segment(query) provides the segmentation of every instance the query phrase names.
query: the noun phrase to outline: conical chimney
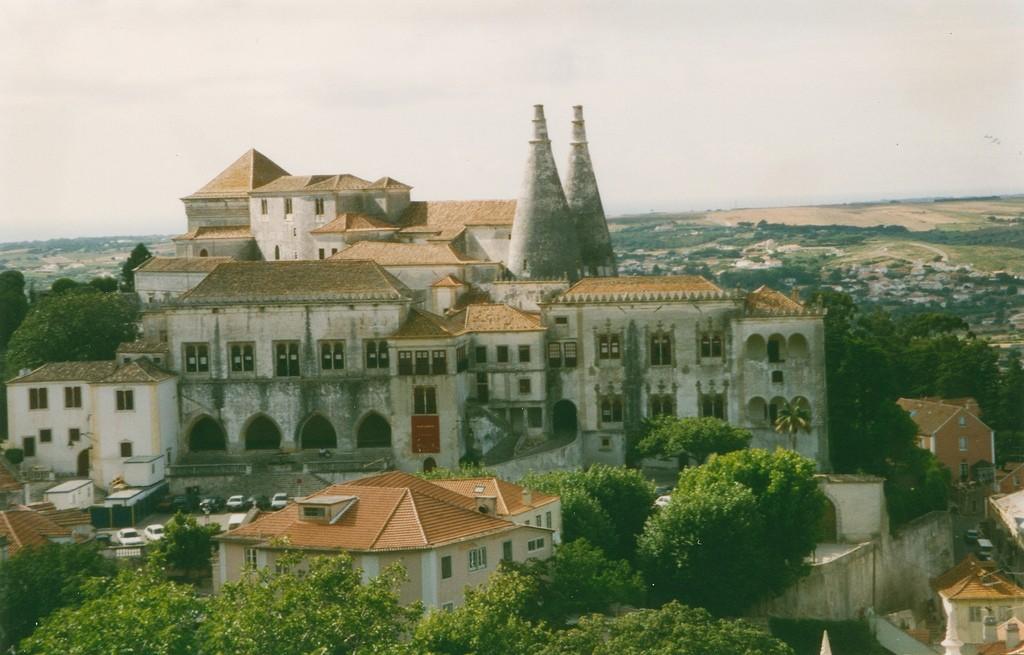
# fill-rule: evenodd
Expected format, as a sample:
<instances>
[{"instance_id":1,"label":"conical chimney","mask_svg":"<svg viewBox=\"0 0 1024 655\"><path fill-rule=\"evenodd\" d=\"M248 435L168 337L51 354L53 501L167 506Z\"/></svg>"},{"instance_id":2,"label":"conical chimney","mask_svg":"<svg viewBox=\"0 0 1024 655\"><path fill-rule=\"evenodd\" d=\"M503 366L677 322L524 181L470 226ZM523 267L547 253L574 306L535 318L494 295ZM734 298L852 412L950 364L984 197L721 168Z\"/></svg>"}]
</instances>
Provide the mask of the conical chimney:
<instances>
[{"instance_id":1,"label":"conical chimney","mask_svg":"<svg viewBox=\"0 0 1024 655\"><path fill-rule=\"evenodd\" d=\"M507 266L514 275L523 279L543 279L566 278L574 281L579 278L580 256L575 225L564 194L553 156L542 105L534 105L533 133L525 175L514 217Z\"/></svg>"},{"instance_id":2,"label":"conical chimney","mask_svg":"<svg viewBox=\"0 0 1024 655\"><path fill-rule=\"evenodd\" d=\"M581 257L584 275L618 275L614 253L587 142L582 106L573 106L574 114L573 131L565 189L566 198L573 215L580 244Z\"/></svg>"}]
</instances>

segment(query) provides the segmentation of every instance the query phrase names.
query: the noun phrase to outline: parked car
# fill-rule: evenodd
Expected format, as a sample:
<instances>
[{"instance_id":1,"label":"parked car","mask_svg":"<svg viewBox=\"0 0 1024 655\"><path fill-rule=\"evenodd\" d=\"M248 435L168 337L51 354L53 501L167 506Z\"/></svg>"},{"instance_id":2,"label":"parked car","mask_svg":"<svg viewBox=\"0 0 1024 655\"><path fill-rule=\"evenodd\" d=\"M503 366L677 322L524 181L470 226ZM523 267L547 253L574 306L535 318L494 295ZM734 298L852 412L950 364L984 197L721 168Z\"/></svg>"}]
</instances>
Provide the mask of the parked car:
<instances>
[{"instance_id":1,"label":"parked car","mask_svg":"<svg viewBox=\"0 0 1024 655\"><path fill-rule=\"evenodd\" d=\"M271 506L271 501L266 495L258 495L256 496L251 496L247 499L250 507L256 507L262 510L268 510Z\"/></svg>"},{"instance_id":2,"label":"parked car","mask_svg":"<svg viewBox=\"0 0 1024 655\"><path fill-rule=\"evenodd\" d=\"M200 510L207 514L223 511L225 507L225 501L222 497L216 496L210 496L202 498L199 505Z\"/></svg>"},{"instance_id":3,"label":"parked car","mask_svg":"<svg viewBox=\"0 0 1024 655\"><path fill-rule=\"evenodd\" d=\"M182 495L174 496L171 502L171 508L173 512L183 512L188 513L194 510L196 506L194 497Z\"/></svg>"},{"instance_id":4,"label":"parked car","mask_svg":"<svg viewBox=\"0 0 1024 655\"><path fill-rule=\"evenodd\" d=\"M280 492L274 494L271 500L270 509L277 511L286 507L288 501L288 497L286 493Z\"/></svg>"},{"instance_id":5,"label":"parked car","mask_svg":"<svg viewBox=\"0 0 1024 655\"><path fill-rule=\"evenodd\" d=\"M97 532L94 536L94 541L102 547L109 547L111 544L112 535L110 533L102 532Z\"/></svg>"},{"instance_id":6,"label":"parked car","mask_svg":"<svg viewBox=\"0 0 1024 655\"><path fill-rule=\"evenodd\" d=\"M654 502L655 507L665 507L670 503L671 499L671 495L660 495Z\"/></svg>"},{"instance_id":7,"label":"parked car","mask_svg":"<svg viewBox=\"0 0 1024 655\"><path fill-rule=\"evenodd\" d=\"M147 541L154 542L161 540L164 535L164 526L160 524L153 524L148 526L144 529L143 533Z\"/></svg>"},{"instance_id":8,"label":"parked car","mask_svg":"<svg viewBox=\"0 0 1024 655\"><path fill-rule=\"evenodd\" d=\"M124 546L141 546L145 544L144 540L135 528L122 528L116 532L112 539L113 543Z\"/></svg>"},{"instance_id":9,"label":"parked car","mask_svg":"<svg viewBox=\"0 0 1024 655\"><path fill-rule=\"evenodd\" d=\"M228 511L243 511L248 510L251 506L251 501L242 495L231 495L228 499L225 506Z\"/></svg>"},{"instance_id":10,"label":"parked car","mask_svg":"<svg viewBox=\"0 0 1024 655\"><path fill-rule=\"evenodd\" d=\"M970 528L965 531L964 536L965 543L969 544L973 544L977 543L980 533L979 528Z\"/></svg>"}]
</instances>

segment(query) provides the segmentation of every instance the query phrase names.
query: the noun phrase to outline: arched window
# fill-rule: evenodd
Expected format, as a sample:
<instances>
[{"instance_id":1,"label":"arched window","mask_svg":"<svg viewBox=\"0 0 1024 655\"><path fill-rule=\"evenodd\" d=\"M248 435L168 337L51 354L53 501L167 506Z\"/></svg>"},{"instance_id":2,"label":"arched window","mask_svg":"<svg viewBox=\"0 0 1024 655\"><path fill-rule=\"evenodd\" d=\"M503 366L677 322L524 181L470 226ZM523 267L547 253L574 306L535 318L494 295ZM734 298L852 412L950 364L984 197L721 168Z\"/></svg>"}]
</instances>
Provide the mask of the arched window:
<instances>
[{"instance_id":1,"label":"arched window","mask_svg":"<svg viewBox=\"0 0 1024 655\"><path fill-rule=\"evenodd\" d=\"M748 360L759 361L765 359L766 345L764 338L760 335L756 334L747 338L746 345L746 356Z\"/></svg>"},{"instance_id":2,"label":"arched window","mask_svg":"<svg viewBox=\"0 0 1024 655\"><path fill-rule=\"evenodd\" d=\"M203 258L208 256L208 251L205 249L201 249L199 252L199 257Z\"/></svg>"},{"instance_id":3,"label":"arched window","mask_svg":"<svg viewBox=\"0 0 1024 655\"><path fill-rule=\"evenodd\" d=\"M656 332L650 336L650 364L653 366L672 366L672 343L671 334L664 332Z\"/></svg>"},{"instance_id":4,"label":"arched window","mask_svg":"<svg viewBox=\"0 0 1024 655\"><path fill-rule=\"evenodd\" d=\"M274 251L274 259L276 260L280 260L280 248L279 246L275 246Z\"/></svg>"},{"instance_id":5,"label":"arched window","mask_svg":"<svg viewBox=\"0 0 1024 655\"><path fill-rule=\"evenodd\" d=\"M806 338L801 334L794 334L789 337L788 344L788 355L790 359L804 359L808 357L808 343Z\"/></svg>"},{"instance_id":6,"label":"arched window","mask_svg":"<svg viewBox=\"0 0 1024 655\"><path fill-rule=\"evenodd\" d=\"M670 394L652 394L649 399L649 418L655 418L661 416L675 416L675 410L674 397Z\"/></svg>"},{"instance_id":7,"label":"arched window","mask_svg":"<svg viewBox=\"0 0 1024 655\"><path fill-rule=\"evenodd\" d=\"M337 448L337 437L336 432L330 421L320 414L313 414L303 425L300 436L300 448L305 449L333 448Z\"/></svg>"},{"instance_id":8,"label":"arched window","mask_svg":"<svg viewBox=\"0 0 1024 655\"><path fill-rule=\"evenodd\" d=\"M391 447L391 429L387 420L377 413L369 413L361 422L357 431L357 442L356 444L358 448L366 448Z\"/></svg>"},{"instance_id":9,"label":"arched window","mask_svg":"<svg viewBox=\"0 0 1024 655\"><path fill-rule=\"evenodd\" d=\"M785 361L786 357L786 340L780 335L776 334L770 336L767 343L767 351L768 361L772 363L780 363Z\"/></svg>"},{"instance_id":10,"label":"arched window","mask_svg":"<svg viewBox=\"0 0 1024 655\"><path fill-rule=\"evenodd\" d=\"M554 404L552 410L552 417L553 431L557 434L561 434L570 433L575 434L578 428L578 420L577 409L574 403L569 400L563 399Z\"/></svg>"},{"instance_id":11,"label":"arched window","mask_svg":"<svg viewBox=\"0 0 1024 655\"><path fill-rule=\"evenodd\" d=\"M758 397L754 397L749 400L747 408L747 416L751 424L756 425L765 425L769 419L768 405L764 398Z\"/></svg>"},{"instance_id":12,"label":"arched window","mask_svg":"<svg viewBox=\"0 0 1024 655\"><path fill-rule=\"evenodd\" d=\"M266 416L260 415L253 419L248 425L245 431L245 446L246 450L255 450L276 449L280 448L281 438L281 433L275 423Z\"/></svg>"},{"instance_id":13,"label":"arched window","mask_svg":"<svg viewBox=\"0 0 1024 655\"><path fill-rule=\"evenodd\" d=\"M786 405L786 400L781 397L774 397L770 402L768 408L768 417L770 425L774 426L779 416L781 409Z\"/></svg>"},{"instance_id":14,"label":"arched window","mask_svg":"<svg viewBox=\"0 0 1024 655\"><path fill-rule=\"evenodd\" d=\"M199 451L226 450L226 435L220 424L209 416L204 416L193 424L189 432L188 441L190 451L195 452Z\"/></svg>"}]
</instances>

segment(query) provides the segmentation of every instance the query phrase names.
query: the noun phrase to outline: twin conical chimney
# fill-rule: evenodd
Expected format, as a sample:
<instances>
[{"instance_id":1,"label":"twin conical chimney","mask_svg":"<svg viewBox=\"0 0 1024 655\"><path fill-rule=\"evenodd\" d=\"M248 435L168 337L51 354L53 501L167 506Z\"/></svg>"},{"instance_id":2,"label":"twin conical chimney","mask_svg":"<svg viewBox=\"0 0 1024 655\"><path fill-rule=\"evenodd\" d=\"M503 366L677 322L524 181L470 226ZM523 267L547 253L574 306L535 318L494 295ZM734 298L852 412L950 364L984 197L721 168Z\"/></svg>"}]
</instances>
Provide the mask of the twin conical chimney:
<instances>
[{"instance_id":1,"label":"twin conical chimney","mask_svg":"<svg viewBox=\"0 0 1024 655\"><path fill-rule=\"evenodd\" d=\"M575 223L580 245L583 274L590 276L617 276L617 268L606 219L591 160L586 136L582 105L574 106L573 137L570 147L569 164L565 187L565 195Z\"/></svg>"},{"instance_id":2,"label":"twin conical chimney","mask_svg":"<svg viewBox=\"0 0 1024 655\"><path fill-rule=\"evenodd\" d=\"M564 193L552 152L542 105L534 105L533 133L525 175L514 217L507 266L514 275L522 279L538 279L567 278L574 281L580 277L580 254L576 226Z\"/></svg>"}]
</instances>

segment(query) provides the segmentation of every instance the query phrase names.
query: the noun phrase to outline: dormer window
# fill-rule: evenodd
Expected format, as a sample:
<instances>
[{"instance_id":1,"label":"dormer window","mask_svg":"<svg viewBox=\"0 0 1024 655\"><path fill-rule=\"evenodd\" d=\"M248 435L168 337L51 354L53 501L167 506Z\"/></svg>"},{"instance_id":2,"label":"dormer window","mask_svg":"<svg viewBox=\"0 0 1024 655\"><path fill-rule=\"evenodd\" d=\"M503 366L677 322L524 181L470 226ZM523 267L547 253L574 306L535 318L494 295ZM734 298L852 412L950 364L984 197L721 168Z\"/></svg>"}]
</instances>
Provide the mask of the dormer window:
<instances>
[{"instance_id":1,"label":"dormer window","mask_svg":"<svg viewBox=\"0 0 1024 655\"><path fill-rule=\"evenodd\" d=\"M300 519L307 522L326 524L335 524L357 501L359 497L344 495L320 495L305 498L297 502L300 512Z\"/></svg>"},{"instance_id":2,"label":"dormer window","mask_svg":"<svg viewBox=\"0 0 1024 655\"><path fill-rule=\"evenodd\" d=\"M302 506L303 518L310 519L323 519L326 515L326 508L317 506Z\"/></svg>"}]
</instances>

